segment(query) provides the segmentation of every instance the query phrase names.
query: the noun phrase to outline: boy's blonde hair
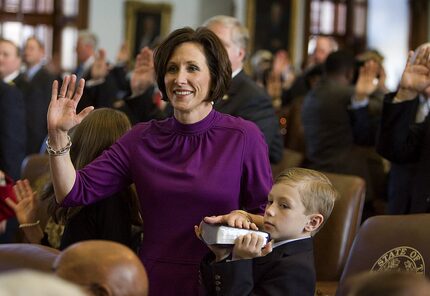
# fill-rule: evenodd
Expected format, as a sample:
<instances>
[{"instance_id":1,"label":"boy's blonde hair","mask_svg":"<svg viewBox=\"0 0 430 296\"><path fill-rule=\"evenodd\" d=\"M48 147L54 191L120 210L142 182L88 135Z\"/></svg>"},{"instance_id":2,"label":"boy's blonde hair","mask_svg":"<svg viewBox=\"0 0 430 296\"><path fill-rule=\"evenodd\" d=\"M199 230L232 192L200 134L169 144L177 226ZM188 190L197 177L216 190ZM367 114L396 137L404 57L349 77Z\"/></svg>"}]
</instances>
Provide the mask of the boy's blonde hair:
<instances>
[{"instance_id":1,"label":"boy's blonde hair","mask_svg":"<svg viewBox=\"0 0 430 296\"><path fill-rule=\"evenodd\" d=\"M300 196L302 202L305 208L305 214L320 214L324 217L323 222L319 228L311 233L312 236L319 231L328 219L333 209L335 201L338 198L339 194L330 181L325 175L317 171L303 168L291 168L283 171L276 177L275 184L282 183L288 183L295 186Z\"/></svg>"}]
</instances>

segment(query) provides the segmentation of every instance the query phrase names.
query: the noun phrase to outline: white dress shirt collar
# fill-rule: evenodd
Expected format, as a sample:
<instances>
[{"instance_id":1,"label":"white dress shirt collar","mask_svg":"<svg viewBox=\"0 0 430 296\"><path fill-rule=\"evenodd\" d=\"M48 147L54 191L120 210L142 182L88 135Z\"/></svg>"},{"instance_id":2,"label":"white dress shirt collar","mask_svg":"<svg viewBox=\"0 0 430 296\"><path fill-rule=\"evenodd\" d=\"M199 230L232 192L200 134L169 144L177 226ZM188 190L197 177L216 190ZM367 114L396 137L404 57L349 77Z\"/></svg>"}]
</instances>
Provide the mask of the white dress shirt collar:
<instances>
[{"instance_id":1,"label":"white dress shirt collar","mask_svg":"<svg viewBox=\"0 0 430 296\"><path fill-rule=\"evenodd\" d=\"M232 78L233 78L239 74L242 70L244 68L240 68L236 70L237 71L232 72Z\"/></svg>"},{"instance_id":2,"label":"white dress shirt collar","mask_svg":"<svg viewBox=\"0 0 430 296\"><path fill-rule=\"evenodd\" d=\"M310 238L310 236L308 236L306 237L293 239L280 241L273 244L273 248L275 248L285 244L288 243L295 241L306 239Z\"/></svg>"},{"instance_id":3,"label":"white dress shirt collar","mask_svg":"<svg viewBox=\"0 0 430 296\"><path fill-rule=\"evenodd\" d=\"M18 70L15 71L7 76L3 78L3 80L5 83L9 83L13 82L14 79L19 75L20 71Z\"/></svg>"}]
</instances>

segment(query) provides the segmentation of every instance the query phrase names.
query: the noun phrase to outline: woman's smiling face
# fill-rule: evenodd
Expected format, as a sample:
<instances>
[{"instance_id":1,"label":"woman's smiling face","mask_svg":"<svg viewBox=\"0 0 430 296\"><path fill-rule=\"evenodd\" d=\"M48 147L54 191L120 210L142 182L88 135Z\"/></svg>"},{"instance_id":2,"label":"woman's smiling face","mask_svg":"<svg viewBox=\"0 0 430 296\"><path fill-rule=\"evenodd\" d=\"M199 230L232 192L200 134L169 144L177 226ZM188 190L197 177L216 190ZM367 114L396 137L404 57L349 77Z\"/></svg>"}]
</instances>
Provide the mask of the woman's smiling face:
<instances>
[{"instance_id":1,"label":"woman's smiling face","mask_svg":"<svg viewBox=\"0 0 430 296\"><path fill-rule=\"evenodd\" d=\"M167 65L166 73L164 79L167 94L171 103L175 110L175 117L178 118L185 116L195 122L203 119L212 108L211 103L206 101L209 91L211 83L211 78L205 55L202 46L196 43L186 42L179 45L174 51Z\"/></svg>"}]
</instances>

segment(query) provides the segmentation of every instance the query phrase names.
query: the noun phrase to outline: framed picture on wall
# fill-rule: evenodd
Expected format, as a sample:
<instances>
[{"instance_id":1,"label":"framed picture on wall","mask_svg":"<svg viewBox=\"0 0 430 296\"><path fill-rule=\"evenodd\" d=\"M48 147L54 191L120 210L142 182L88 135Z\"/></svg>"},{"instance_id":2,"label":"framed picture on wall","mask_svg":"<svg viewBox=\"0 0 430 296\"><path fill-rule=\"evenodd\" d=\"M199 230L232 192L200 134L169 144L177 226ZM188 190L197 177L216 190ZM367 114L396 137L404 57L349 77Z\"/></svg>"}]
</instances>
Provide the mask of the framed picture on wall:
<instances>
[{"instance_id":1,"label":"framed picture on wall","mask_svg":"<svg viewBox=\"0 0 430 296\"><path fill-rule=\"evenodd\" d=\"M133 60L142 48L146 46L153 47L157 45L158 42L168 34L170 30L171 10L171 5L167 4L157 4L145 3L138 1L126 1L125 4L126 24L125 28L126 32L126 39L130 52L130 54Z\"/></svg>"},{"instance_id":2,"label":"framed picture on wall","mask_svg":"<svg viewBox=\"0 0 430 296\"><path fill-rule=\"evenodd\" d=\"M274 53L275 52L281 49L287 50L292 57L293 45L294 40L295 10L296 0L248 0L246 22L250 32L251 46L251 52L261 49L265 49Z\"/></svg>"}]
</instances>

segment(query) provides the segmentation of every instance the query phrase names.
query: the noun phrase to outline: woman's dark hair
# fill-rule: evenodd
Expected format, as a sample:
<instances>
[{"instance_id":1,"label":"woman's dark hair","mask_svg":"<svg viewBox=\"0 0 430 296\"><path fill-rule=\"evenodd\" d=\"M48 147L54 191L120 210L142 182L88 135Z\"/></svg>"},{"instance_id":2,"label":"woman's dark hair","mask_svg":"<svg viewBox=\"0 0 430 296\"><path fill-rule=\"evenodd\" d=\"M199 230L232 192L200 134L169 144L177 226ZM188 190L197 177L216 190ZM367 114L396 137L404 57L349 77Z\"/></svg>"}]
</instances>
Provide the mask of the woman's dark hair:
<instances>
[{"instance_id":1,"label":"woman's dark hair","mask_svg":"<svg viewBox=\"0 0 430 296\"><path fill-rule=\"evenodd\" d=\"M167 65L175 49L181 44L187 42L195 43L201 45L204 51L211 78L210 88L206 101L214 101L223 97L230 85L232 73L230 61L227 53L222 43L214 33L205 27L200 27L195 30L189 27L185 27L174 31L157 47L154 53L154 62L156 74L156 79L164 100L167 100L166 85L165 87L164 79L167 69Z\"/></svg>"}]
</instances>

